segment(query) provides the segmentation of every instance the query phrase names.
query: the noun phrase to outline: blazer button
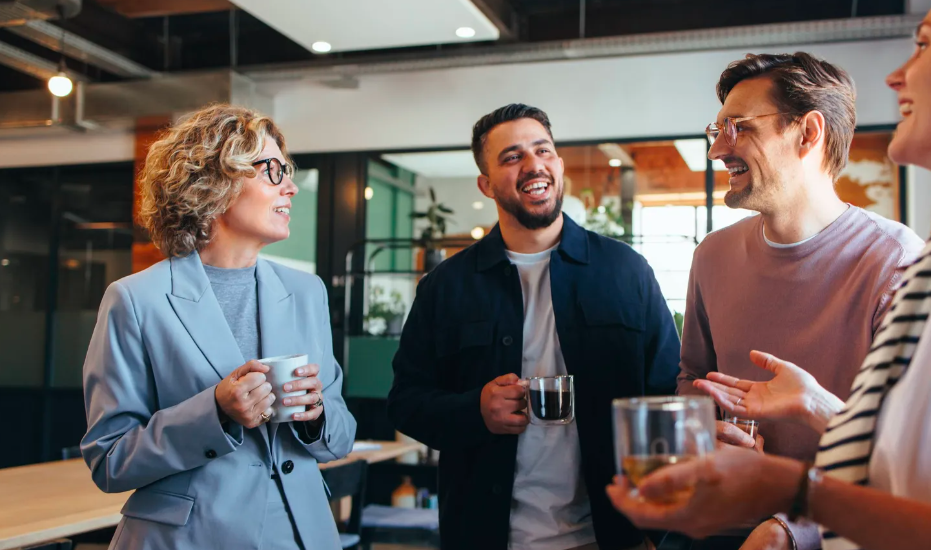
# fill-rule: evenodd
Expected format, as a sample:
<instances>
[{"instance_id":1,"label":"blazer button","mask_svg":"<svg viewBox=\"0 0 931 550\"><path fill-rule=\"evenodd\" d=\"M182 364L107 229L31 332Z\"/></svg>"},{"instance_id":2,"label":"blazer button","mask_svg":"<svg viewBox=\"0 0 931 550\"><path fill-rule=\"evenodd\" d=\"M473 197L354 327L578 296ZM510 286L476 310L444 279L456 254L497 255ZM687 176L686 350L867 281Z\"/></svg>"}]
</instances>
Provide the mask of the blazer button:
<instances>
[{"instance_id":1,"label":"blazer button","mask_svg":"<svg viewBox=\"0 0 931 550\"><path fill-rule=\"evenodd\" d=\"M293 471L294 467L293 461L289 460L283 463L281 469L283 474L289 474Z\"/></svg>"},{"instance_id":2,"label":"blazer button","mask_svg":"<svg viewBox=\"0 0 931 550\"><path fill-rule=\"evenodd\" d=\"M206 458L211 459L216 458L217 454L215 450L210 449L205 452L205 454Z\"/></svg>"},{"instance_id":3,"label":"blazer button","mask_svg":"<svg viewBox=\"0 0 931 550\"><path fill-rule=\"evenodd\" d=\"M510 336L504 336L502 339L502 343L506 346L510 346L513 342L513 338Z\"/></svg>"},{"instance_id":4,"label":"blazer button","mask_svg":"<svg viewBox=\"0 0 931 550\"><path fill-rule=\"evenodd\" d=\"M500 495L502 492L502 488L500 485L496 484L492 486L492 493L496 495Z\"/></svg>"}]
</instances>

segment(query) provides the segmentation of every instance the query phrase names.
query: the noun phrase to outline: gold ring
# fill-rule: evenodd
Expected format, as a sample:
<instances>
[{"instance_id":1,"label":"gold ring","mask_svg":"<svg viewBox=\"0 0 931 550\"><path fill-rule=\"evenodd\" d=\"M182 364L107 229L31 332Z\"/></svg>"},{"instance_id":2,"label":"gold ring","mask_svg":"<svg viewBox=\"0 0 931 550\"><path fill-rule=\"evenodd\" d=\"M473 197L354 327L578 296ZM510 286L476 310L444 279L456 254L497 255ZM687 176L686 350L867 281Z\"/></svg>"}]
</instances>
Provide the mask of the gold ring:
<instances>
[{"instance_id":1,"label":"gold ring","mask_svg":"<svg viewBox=\"0 0 931 550\"><path fill-rule=\"evenodd\" d=\"M738 398L738 400L736 401L734 406L737 407L743 399L744 398Z\"/></svg>"},{"instance_id":2,"label":"gold ring","mask_svg":"<svg viewBox=\"0 0 931 550\"><path fill-rule=\"evenodd\" d=\"M267 413L263 412L260 416L262 419L262 421L266 423L270 421L271 417L272 416Z\"/></svg>"}]
</instances>

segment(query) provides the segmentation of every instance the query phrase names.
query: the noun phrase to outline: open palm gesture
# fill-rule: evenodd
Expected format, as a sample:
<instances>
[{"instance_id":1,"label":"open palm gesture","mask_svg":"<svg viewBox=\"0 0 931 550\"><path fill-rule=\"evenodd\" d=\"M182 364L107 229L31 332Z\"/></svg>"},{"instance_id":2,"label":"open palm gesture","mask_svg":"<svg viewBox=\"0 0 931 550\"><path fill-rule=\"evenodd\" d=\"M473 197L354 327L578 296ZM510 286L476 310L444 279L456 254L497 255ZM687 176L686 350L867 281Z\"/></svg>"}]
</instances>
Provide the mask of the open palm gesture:
<instances>
[{"instance_id":1,"label":"open palm gesture","mask_svg":"<svg viewBox=\"0 0 931 550\"><path fill-rule=\"evenodd\" d=\"M717 372L712 372L707 375L707 380L695 380L693 385L710 395L722 409L734 416L760 420L787 420L812 425L812 412L832 396L835 401L840 401L821 387L811 374L794 364L777 358L770 354L752 350L749 357L754 364L775 374L771 380L763 382L743 380Z\"/></svg>"}]
</instances>

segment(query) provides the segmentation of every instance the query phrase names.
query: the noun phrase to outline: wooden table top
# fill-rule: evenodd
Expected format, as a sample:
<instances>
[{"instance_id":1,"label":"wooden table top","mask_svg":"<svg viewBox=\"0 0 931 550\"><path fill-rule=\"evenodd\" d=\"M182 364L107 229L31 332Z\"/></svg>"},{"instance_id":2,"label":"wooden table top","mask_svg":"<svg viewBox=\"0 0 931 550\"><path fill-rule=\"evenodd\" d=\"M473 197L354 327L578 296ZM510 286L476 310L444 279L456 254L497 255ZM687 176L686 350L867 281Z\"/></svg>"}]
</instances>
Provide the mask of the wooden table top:
<instances>
[{"instance_id":1,"label":"wooden table top","mask_svg":"<svg viewBox=\"0 0 931 550\"><path fill-rule=\"evenodd\" d=\"M90 472L82 459L73 459L12 468L0 469L0 550L13 549L117 525L121 518L120 510L132 492L108 494L101 492L92 481ZM421 444L411 443L377 441L381 449L357 451L338 461L320 464L321 470L356 460L365 460L372 463L393 459L421 448Z\"/></svg>"}]
</instances>

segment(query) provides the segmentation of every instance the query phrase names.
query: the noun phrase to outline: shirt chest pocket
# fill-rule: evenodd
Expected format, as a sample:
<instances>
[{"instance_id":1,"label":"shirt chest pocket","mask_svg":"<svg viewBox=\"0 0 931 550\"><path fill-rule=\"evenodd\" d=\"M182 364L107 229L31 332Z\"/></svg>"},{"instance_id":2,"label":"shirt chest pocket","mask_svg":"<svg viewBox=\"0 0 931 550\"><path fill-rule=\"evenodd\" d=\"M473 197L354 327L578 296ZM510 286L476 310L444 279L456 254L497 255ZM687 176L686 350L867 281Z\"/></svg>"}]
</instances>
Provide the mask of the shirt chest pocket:
<instances>
[{"instance_id":1,"label":"shirt chest pocket","mask_svg":"<svg viewBox=\"0 0 931 550\"><path fill-rule=\"evenodd\" d=\"M622 329L635 332L644 332L644 315L643 306L640 302L615 298L607 298L603 296L587 296L579 299L579 303L582 313L583 320L586 327L596 328L597 327Z\"/></svg>"},{"instance_id":2,"label":"shirt chest pocket","mask_svg":"<svg viewBox=\"0 0 931 550\"><path fill-rule=\"evenodd\" d=\"M459 391L467 390L479 384L483 385L494 378L494 325L493 321L471 321L439 328L436 333L436 354L441 366L441 371L449 375L443 379L448 388Z\"/></svg>"},{"instance_id":3,"label":"shirt chest pocket","mask_svg":"<svg viewBox=\"0 0 931 550\"><path fill-rule=\"evenodd\" d=\"M595 296L580 298L579 303L582 315L581 332L582 348L587 355L595 355L589 360L619 360L627 363L633 360L642 361L643 353L642 349L645 327L644 308L641 302L612 297Z\"/></svg>"},{"instance_id":4,"label":"shirt chest pocket","mask_svg":"<svg viewBox=\"0 0 931 550\"><path fill-rule=\"evenodd\" d=\"M579 300L582 317L578 327L580 343L579 348L583 365L597 365L604 384L599 390L607 392L608 398L641 394L644 377L645 310L641 302L608 296L599 296Z\"/></svg>"}]
</instances>

